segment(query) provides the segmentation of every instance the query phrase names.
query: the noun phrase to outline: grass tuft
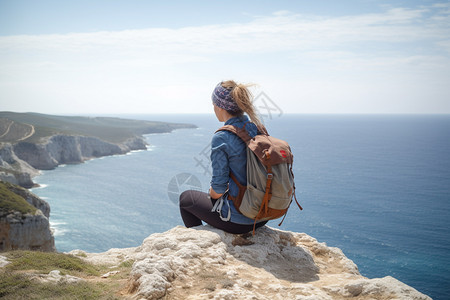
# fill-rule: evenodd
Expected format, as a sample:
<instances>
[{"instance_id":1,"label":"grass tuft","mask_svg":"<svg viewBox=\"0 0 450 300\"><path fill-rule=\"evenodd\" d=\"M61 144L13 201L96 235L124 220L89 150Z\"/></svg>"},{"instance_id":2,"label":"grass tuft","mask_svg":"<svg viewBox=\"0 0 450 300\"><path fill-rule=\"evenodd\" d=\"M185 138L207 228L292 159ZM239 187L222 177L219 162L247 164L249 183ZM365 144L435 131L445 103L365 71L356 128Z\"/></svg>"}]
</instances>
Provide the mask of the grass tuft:
<instances>
[{"instance_id":1,"label":"grass tuft","mask_svg":"<svg viewBox=\"0 0 450 300\"><path fill-rule=\"evenodd\" d=\"M98 276L100 273L100 268L90 264L75 256L62 253L43 252L33 251L26 251L18 250L9 252L5 256L12 262L5 267L5 268L12 271L23 270L34 270L45 273L48 273L53 270L57 269L64 273L71 274L75 272L82 272L89 275Z\"/></svg>"},{"instance_id":2,"label":"grass tuft","mask_svg":"<svg viewBox=\"0 0 450 300\"><path fill-rule=\"evenodd\" d=\"M16 194L9 189L13 187L13 185L2 181L0 181L0 214L7 214L11 212L19 212L23 214L28 214L26 213L35 214L37 209L26 201L24 198Z\"/></svg>"},{"instance_id":3,"label":"grass tuft","mask_svg":"<svg viewBox=\"0 0 450 300\"><path fill-rule=\"evenodd\" d=\"M128 261L124 261L118 266L121 268L131 268L134 262L134 260L126 260Z\"/></svg>"}]
</instances>

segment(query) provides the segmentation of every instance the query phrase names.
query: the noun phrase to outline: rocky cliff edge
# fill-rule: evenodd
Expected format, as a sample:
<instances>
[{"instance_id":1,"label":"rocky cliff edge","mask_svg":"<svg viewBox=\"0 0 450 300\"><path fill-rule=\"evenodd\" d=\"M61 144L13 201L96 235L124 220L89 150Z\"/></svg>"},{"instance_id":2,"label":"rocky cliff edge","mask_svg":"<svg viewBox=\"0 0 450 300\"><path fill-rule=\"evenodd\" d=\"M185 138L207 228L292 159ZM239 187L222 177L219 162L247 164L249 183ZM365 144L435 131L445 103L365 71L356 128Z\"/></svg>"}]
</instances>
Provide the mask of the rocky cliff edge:
<instances>
[{"instance_id":1,"label":"rocky cliff edge","mask_svg":"<svg viewBox=\"0 0 450 300\"><path fill-rule=\"evenodd\" d=\"M282 231L266 227L258 229L255 236L236 236L208 226L204 226L188 229L180 226L166 232L150 235L140 247L123 249L112 249L104 253L87 253L77 250L70 252L96 264L117 265L125 261L134 260L130 278L127 297L137 299L317 299L432 299L390 276L382 278L368 279L359 274L358 267L337 248L329 247L306 234Z\"/></svg>"},{"instance_id":2,"label":"rocky cliff edge","mask_svg":"<svg viewBox=\"0 0 450 300\"><path fill-rule=\"evenodd\" d=\"M55 251L54 236L49 224L50 207L47 202L37 197L23 188L4 182L0 181L0 251L19 250L17 249L26 250Z\"/></svg>"}]
</instances>

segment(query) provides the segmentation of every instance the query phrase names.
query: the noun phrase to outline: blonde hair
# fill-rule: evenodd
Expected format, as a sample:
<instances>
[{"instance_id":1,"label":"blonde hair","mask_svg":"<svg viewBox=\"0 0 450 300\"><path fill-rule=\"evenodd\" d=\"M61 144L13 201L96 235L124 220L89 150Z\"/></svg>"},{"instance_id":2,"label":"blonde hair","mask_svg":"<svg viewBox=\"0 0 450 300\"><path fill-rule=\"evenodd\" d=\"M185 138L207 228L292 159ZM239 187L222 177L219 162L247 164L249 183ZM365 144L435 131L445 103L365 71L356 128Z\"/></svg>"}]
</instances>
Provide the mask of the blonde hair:
<instances>
[{"instance_id":1,"label":"blonde hair","mask_svg":"<svg viewBox=\"0 0 450 300\"><path fill-rule=\"evenodd\" d=\"M254 124L259 127L262 125L257 113L257 111L253 103L253 96L248 87L254 86L254 84L239 84L232 80L223 81L221 85L227 89L231 89L231 95L233 99L236 103L241 111L234 114L237 115L241 114L245 112L249 117Z\"/></svg>"}]
</instances>

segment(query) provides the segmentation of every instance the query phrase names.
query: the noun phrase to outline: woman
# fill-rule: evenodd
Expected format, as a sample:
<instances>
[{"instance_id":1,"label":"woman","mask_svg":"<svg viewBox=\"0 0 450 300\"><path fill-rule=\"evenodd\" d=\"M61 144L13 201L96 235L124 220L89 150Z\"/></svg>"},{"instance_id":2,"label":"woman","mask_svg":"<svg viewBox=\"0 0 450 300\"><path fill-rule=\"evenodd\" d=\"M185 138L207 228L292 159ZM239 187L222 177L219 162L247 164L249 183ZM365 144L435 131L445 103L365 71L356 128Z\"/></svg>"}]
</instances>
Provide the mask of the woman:
<instances>
[{"instance_id":1,"label":"woman","mask_svg":"<svg viewBox=\"0 0 450 300\"><path fill-rule=\"evenodd\" d=\"M247 217L238 212L229 198L230 195L234 197L238 195L238 185L230 178L231 173L240 184L246 186L247 181L246 170L246 145L238 136L228 131L218 131L213 135L211 146L211 159L213 172L209 194L203 192L191 190L183 192L180 196L180 210L183 221L186 227L192 227L202 225L202 221L230 233L239 234L250 232L254 227L254 220ZM252 138L259 133L258 128L261 124L257 116L252 100L248 85L238 84L233 81L226 81L218 84L213 91L212 98L215 113L218 120L226 125L233 125L240 128L244 127ZM225 199L222 207L212 211L214 204L221 196ZM267 221L256 223L256 228L263 226ZM249 119L244 113L250 117L251 123Z\"/></svg>"}]
</instances>

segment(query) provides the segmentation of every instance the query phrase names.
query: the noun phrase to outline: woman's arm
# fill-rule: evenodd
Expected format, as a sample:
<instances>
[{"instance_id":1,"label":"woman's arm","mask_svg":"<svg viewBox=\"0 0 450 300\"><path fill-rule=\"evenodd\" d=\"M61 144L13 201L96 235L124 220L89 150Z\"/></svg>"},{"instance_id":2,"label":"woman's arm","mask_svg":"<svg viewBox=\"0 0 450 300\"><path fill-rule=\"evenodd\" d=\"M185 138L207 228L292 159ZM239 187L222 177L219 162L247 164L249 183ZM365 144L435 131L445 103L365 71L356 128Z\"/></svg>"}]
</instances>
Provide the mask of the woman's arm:
<instances>
[{"instance_id":1,"label":"woman's arm","mask_svg":"<svg viewBox=\"0 0 450 300\"><path fill-rule=\"evenodd\" d=\"M210 196L213 199L217 199L221 197L225 192L228 188L229 177L230 169L229 171L228 155L226 149L227 145L226 132L218 132L213 136L211 146L211 155L212 173L211 186L209 190Z\"/></svg>"}]
</instances>

